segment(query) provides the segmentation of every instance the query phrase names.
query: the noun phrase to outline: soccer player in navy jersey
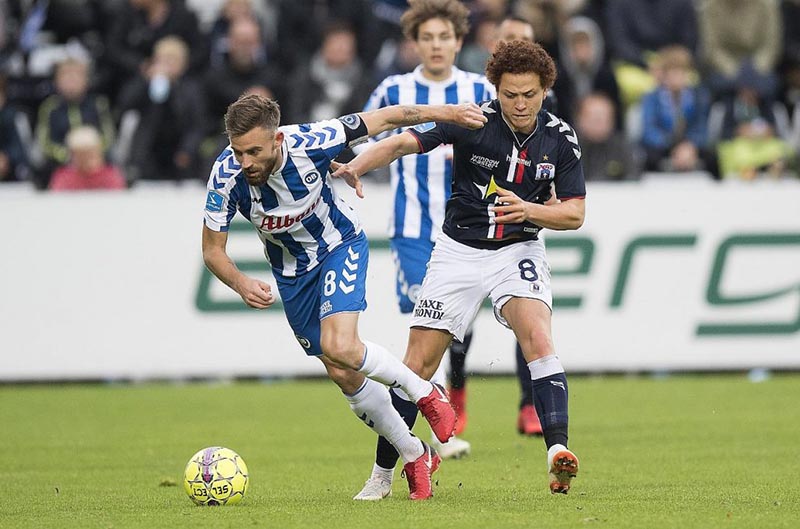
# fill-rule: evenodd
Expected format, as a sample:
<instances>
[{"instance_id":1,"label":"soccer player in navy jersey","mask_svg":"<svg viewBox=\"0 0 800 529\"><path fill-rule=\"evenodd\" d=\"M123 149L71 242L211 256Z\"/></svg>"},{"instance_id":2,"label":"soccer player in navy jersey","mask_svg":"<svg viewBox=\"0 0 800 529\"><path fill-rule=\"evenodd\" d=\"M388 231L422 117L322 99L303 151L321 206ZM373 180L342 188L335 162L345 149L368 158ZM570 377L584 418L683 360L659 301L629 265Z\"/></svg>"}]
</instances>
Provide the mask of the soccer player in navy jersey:
<instances>
[{"instance_id":1,"label":"soccer player in navy jersey","mask_svg":"<svg viewBox=\"0 0 800 529\"><path fill-rule=\"evenodd\" d=\"M402 456L412 499L430 496L431 474L439 464L439 456L414 435L392 405L387 386L400 387L416 402L438 439L444 442L454 433L455 415L442 388L419 377L387 350L377 344L359 339L358 316L366 308L365 293L369 246L353 209L339 198L327 178L331 162L346 147L384 131L402 126L441 120L476 129L487 120L476 104L396 106L305 125L279 126L280 110L276 102L257 95L244 95L229 106L224 121L230 144L217 158L209 178L202 241L203 259L211 272L240 295L246 304L257 309L266 309L276 301L269 285L241 272L226 253L227 231L237 211L253 224L266 250L291 329L307 355L319 357L332 380L340 387L356 416L381 436L385 436Z\"/></svg>"},{"instance_id":2,"label":"soccer player in navy jersey","mask_svg":"<svg viewBox=\"0 0 800 529\"><path fill-rule=\"evenodd\" d=\"M424 379L435 372L450 341L463 338L486 296L491 299L497 320L513 331L523 350L533 384L533 396L546 443L550 488L553 493L567 493L578 470L578 458L568 448L568 416L567 379L553 345L551 327L552 295L544 242L537 236L542 229L575 230L583 224L585 212L585 185L576 133L567 123L541 108L557 74L553 60L539 44L521 41L498 44L487 65L486 76L497 88L498 98L481 106L489 122L479 130L468 130L442 123L422 126L378 142L336 170L333 176L342 178L363 197L360 175L408 154L426 152L441 144L453 144L453 194L447 203L443 232L437 239L415 307L404 362ZM413 402L393 400L403 417L416 418ZM560 200L551 201L551 184Z\"/></svg>"}]
</instances>

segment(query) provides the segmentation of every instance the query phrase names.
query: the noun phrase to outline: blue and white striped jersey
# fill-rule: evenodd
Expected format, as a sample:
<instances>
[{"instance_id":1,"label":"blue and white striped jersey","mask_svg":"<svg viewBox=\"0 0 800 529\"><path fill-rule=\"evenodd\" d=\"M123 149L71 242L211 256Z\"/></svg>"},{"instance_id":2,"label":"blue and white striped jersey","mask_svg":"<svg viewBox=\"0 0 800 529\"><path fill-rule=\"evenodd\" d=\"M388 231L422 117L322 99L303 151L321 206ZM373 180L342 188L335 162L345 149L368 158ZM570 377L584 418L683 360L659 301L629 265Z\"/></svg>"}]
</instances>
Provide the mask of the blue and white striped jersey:
<instances>
[{"instance_id":1,"label":"blue and white striped jersey","mask_svg":"<svg viewBox=\"0 0 800 529\"><path fill-rule=\"evenodd\" d=\"M443 145L428 153L416 155L407 155L393 162L390 167L394 204L390 216L389 237L420 238L434 240L440 231L444 218L445 205L451 194L452 166L452 146ZM451 77L442 81L431 81L423 77L421 64L411 73L387 77L374 91L363 110L368 111L391 105L477 103L495 98L495 89L484 76L453 67ZM406 129L396 129L376 138L378 139L400 133Z\"/></svg>"},{"instance_id":2,"label":"blue and white striped jersey","mask_svg":"<svg viewBox=\"0 0 800 529\"><path fill-rule=\"evenodd\" d=\"M306 125L292 125L280 127L285 136L281 148L282 164L269 178L264 186L249 186L230 146L223 150L214 163L207 187L208 191L204 222L207 227L215 231L227 231L237 210L254 225L265 247L265 253L275 273L287 277L300 276L316 267L334 248L358 235L362 231L355 211L340 198L327 180L330 163L346 146L364 140L366 128L356 114L337 119L328 120Z\"/></svg>"}]
</instances>

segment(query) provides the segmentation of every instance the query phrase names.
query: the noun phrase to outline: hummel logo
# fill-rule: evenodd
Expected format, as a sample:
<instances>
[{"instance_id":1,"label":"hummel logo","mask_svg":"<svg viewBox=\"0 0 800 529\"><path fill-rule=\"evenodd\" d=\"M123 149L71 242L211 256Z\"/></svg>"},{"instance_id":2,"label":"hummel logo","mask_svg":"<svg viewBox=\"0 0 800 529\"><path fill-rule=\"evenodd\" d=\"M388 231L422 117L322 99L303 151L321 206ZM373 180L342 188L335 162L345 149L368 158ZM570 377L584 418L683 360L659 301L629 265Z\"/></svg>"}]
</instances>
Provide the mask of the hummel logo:
<instances>
[{"instance_id":1,"label":"hummel logo","mask_svg":"<svg viewBox=\"0 0 800 529\"><path fill-rule=\"evenodd\" d=\"M564 390L566 391L566 389L564 383L560 381L550 381L550 384L554 386L559 387Z\"/></svg>"}]
</instances>

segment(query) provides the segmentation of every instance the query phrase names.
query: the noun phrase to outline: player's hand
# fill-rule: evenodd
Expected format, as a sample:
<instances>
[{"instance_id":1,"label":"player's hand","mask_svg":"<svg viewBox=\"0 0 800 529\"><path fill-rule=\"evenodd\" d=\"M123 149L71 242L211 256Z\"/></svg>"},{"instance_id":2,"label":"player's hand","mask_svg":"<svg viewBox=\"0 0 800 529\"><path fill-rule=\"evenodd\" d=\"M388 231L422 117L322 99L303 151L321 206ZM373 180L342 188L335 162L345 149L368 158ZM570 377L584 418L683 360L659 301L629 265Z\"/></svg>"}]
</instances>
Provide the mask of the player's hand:
<instances>
[{"instance_id":1,"label":"player's hand","mask_svg":"<svg viewBox=\"0 0 800 529\"><path fill-rule=\"evenodd\" d=\"M331 176L334 178L342 178L349 186L355 190L356 194L359 198L364 198L362 184L359 176L353 168L348 163L342 164L335 162L331 162Z\"/></svg>"},{"instance_id":2,"label":"player's hand","mask_svg":"<svg viewBox=\"0 0 800 529\"><path fill-rule=\"evenodd\" d=\"M271 287L266 283L257 279L244 275L236 286L236 290L248 306L258 309L264 309L269 307L275 302L275 298L271 291Z\"/></svg>"},{"instance_id":3,"label":"player's hand","mask_svg":"<svg viewBox=\"0 0 800 529\"><path fill-rule=\"evenodd\" d=\"M494 220L496 224L504 224L521 223L527 221L527 208L529 204L511 191L497 187L497 194L500 200L492 208L496 215Z\"/></svg>"},{"instance_id":4,"label":"player's hand","mask_svg":"<svg viewBox=\"0 0 800 529\"><path fill-rule=\"evenodd\" d=\"M463 103L458 105L454 105L454 117L453 122L457 125L471 129L478 129L483 127L488 120L479 106L474 103Z\"/></svg>"}]
</instances>

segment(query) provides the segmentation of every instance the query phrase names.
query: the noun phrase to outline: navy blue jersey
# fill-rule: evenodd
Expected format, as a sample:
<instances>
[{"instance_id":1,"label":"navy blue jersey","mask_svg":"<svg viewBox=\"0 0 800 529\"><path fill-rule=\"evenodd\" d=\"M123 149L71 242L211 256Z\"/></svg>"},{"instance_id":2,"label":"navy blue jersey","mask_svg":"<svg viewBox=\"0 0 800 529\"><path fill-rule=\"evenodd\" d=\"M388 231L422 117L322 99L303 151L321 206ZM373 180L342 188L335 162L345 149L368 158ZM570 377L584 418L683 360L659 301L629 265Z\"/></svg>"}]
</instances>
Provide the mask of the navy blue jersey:
<instances>
[{"instance_id":1,"label":"navy blue jersey","mask_svg":"<svg viewBox=\"0 0 800 529\"><path fill-rule=\"evenodd\" d=\"M494 100L480 105L489 120L482 129L472 130L445 123L428 124L409 130L419 143L421 152L427 152L442 144L453 144L453 165L452 194L447 203L443 231L453 239L473 247L491 249L522 240L536 239L541 227L529 222L514 224L496 224L492 206L496 205L498 187L511 191L524 200L541 204L551 197L550 184L554 183L557 196L560 200L581 199L585 197L585 182L580 160L581 152L575 132L568 124L545 110L538 112L536 129L525 138L513 132L502 116L499 102Z\"/></svg>"}]
</instances>

